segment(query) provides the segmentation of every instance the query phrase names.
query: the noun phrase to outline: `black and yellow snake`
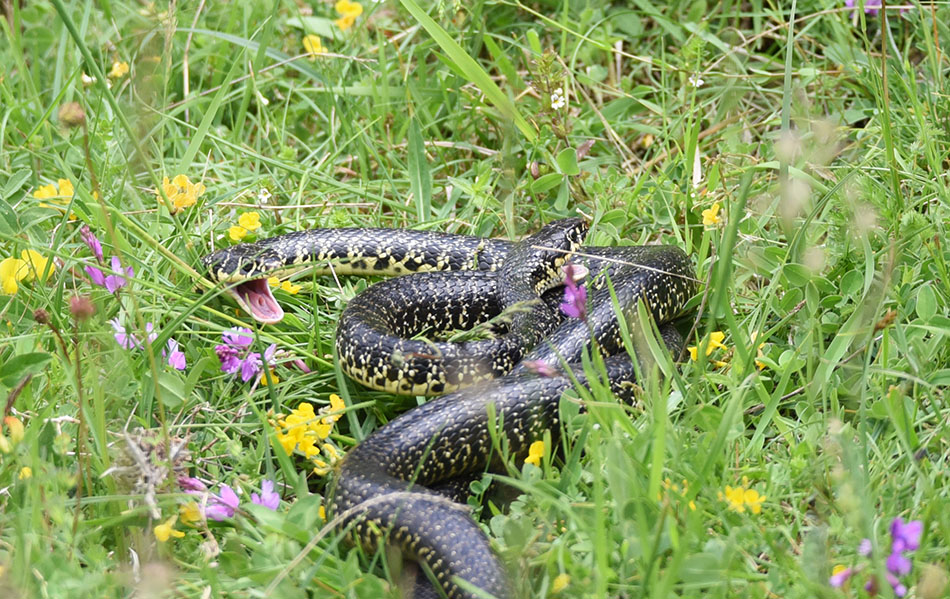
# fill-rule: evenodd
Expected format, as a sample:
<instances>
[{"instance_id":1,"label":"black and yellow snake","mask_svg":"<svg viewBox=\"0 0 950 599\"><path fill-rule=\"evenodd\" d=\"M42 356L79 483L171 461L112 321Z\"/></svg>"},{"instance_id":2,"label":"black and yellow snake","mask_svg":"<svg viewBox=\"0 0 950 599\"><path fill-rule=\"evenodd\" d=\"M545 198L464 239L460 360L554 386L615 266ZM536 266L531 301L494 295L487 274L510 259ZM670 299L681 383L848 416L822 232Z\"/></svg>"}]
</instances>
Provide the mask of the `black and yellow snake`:
<instances>
[{"instance_id":1,"label":"black and yellow snake","mask_svg":"<svg viewBox=\"0 0 950 599\"><path fill-rule=\"evenodd\" d=\"M414 274L377 283L352 300L340 319L336 343L341 366L348 375L368 386L397 393L446 394L406 413L381 428L350 450L337 469L332 509L353 527L354 537L366 547L377 547L382 537L431 570L435 583L448 598L476 597L464 587L473 586L496 598L511 597L509 580L479 526L455 500L468 479L502 466L499 438L507 448L508 459L523 460L531 443L548 431L557 435L560 394L574 385L564 368L583 386L587 381L580 361L595 343L606 358L606 383L619 394L633 382L635 366L623 348L617 314L633 325L640 300L660 326L678 316L696 288L690 260L680 249L672 246L578 247L587 229L580 219L565 219L546 226L520 243L412 230L366 229L313 229L220 250L202 259L212 278L228 285L228 291L256 320L277 322L284 314L270 292L265 277L305 266L339 274ZM561 267L568 260L585 268L590 294L586 319L568 319L559 311ZM412 339L420 334L470 327L501 316L492 338L457 343ZM440 596L433 587L417 585L415 597ZM677 344L675 329L661 328L668 345Z\"/></svg>"}]
</instances>

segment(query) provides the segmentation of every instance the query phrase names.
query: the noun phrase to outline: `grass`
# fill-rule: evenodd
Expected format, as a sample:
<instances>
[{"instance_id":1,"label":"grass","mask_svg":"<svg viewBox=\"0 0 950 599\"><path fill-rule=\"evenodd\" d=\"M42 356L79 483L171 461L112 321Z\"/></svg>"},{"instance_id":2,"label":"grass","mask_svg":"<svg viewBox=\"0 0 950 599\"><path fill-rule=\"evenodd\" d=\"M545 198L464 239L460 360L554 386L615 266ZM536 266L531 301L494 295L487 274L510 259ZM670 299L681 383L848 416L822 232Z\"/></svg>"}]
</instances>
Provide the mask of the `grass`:
<instances>
[{"instance_id":1,"label":"grass","mask_svg":"<svg viewBox=\"0 0 950 599\"><path fill-rule=\"evenodd\" d=\"M311 401L318 409L339 393L348 406L330 438L343 451L416 402L358 388L334 368L332 333L341 309L368 282L298 274L299 294L277 291L289 315L279 326L255 327L218 293L201 293L199 256L225 244L241 213L259 211L262 237L317 226L411 227L518 239L549 220L580 213L593 220L592 244L668 242L688 248L704 286L692 346L721 330L724 346L659 376L648 372L637 404L626 407L602 391L563 405L564 433L538 466L516 464L494 476L519 492L510 503L483 491L489 476L474 485L474 508L526 597L862 597L865 580L877 576L882 596L891 519L922 520L925 533L904 582L916 598L945 597L950 532L947 386L950 379L947 224L950 220L950 4L912 2L882 18L829 2L749 3L507 1L366 3L352 28L340 32L332 4L56 2L3 3L0 88L0 260L32 249L56 264L0 299L0 383L5 411L24 425L22 439L7 419L0 462L0 595L16 597L119 597L141 592L174 597L397 597L398 564L347 547L319 516L327 481L304 460L283 455L267 419ZM242 516L195 527L174 524L185 536L158 542L153 530L189 499L174 483L173 468L242 490ZM222 373L214 348L225 328L252 326L258 352L274 342L285 353L270 386ZM116 295L91 284L83 269L95 262L78 232L84 222L134 274ZM155 188L180 173L208 190L173 217ZM141 340L149 322L159 334L147 349L121 349L108 322L117 317ZM276 480L284 501L275 513L245 500L266 479ZM76 188L57 210L33 193L62 177ZM724 499L727 485L765 495L758 514ZM159 350L175 338L187 357L187 370L171 369ZM863 568L842 590L827 584L837 564ZM320 34L328 55L302 57L306 33ZM71 297L88 297L96 313L84 320L71 315ZM70 127L61 106L78 102L86 125ZM562 87L568 106L553 111L549 97ZM719 222L703 225L703 211L720 205ZM128 62L130 74L108 77L114 62ZM186 439L187 453L168 459L176 439ZM871 558L857 555L861 538L873 540ZM291 358L302 359L312 372L294 369Z\"/></svg>"}]
</instances>

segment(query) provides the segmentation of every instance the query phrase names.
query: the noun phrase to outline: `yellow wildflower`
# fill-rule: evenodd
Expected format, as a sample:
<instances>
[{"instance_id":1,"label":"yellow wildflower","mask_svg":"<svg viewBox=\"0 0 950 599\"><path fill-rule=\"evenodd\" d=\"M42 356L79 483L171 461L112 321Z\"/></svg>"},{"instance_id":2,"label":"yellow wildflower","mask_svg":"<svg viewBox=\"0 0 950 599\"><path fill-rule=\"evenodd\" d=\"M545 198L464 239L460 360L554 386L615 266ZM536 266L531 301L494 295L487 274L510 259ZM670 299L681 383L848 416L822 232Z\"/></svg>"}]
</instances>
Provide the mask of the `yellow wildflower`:
<instances>
[{"instance_id":1,"label":"yellow wildflower","mask_svg":"<svg viewBox=\"0 0 950 599\"><path fill-rule=\"evenodd\" d=\"M44 200L48 199L57 204L64 205L68 203L75 193L74 187L70 180L61 178L57 180L57 184L49 184L39 187L34 191L33 196L36 199ZM41 202L38 207L47 208L51 208L63 211L60 207ZM70 220L76 220L76 215L71 213L69 217Z\"/></svg>"},{"instance_id":2,"label":"yellow wildflower","mask_svg":"<svg viewBox=\"0 0 950 599\"><path fill-rule=\"evenodd\" d=\"M247 212L240 215L238 221L238 225L229 227L229 237L234 241L240 241L250 232L260 228L262 226L260 222L260 216L258 212Z\"/></svg>"},{"instance_id":3,"label":"yellow wildflower","mask_svg":"<svg viewBox=\"0 0 950 599\"><path fill-rule=\"evenodd\" d=\"M161 524L157 525L153 528L153 532L157 540L164 543L168 541L170 537L180 538L185 536L184 532L176 530L173 527L179 516L174 515Z\"/></svg>"},{"instance_id":4,"label":"yellow wildflower","mask_svg":"<svg viewBox=\"0 0 950 599\"><path fill-rule=\"evenodd\" d=\"M47 276L55 270L55 264L49 264L49 272L46 272L49 261L50 260L33 250L28 249L21 251L21 260L27 267L26 273L22 278L25 282L29 282L35 278L45 281L44 275Z\"/></svg>"},{"instance_id":5,"label":"yellow wildflower","mask_svg":"<svg viewBox=\"0 0 950 599\"><path fill-rule=\"evenodd\" d=\"M545 446L543 439L532 443L529 447L529 451L528 455L525 459L525 463L529 463L540 467L540 461L544 454Z\"/></svg>"},{"instance_id":6,"label":"yellow wildflower","mask_svg":"<svg viewBox=\"0 0 950 599\"><path fill-rule=\"evenodd\" d=\"M196 184L192 183L186 175L180 174L169 180L167 176L163 178L162 189L170 202L172 206L172 214L176 213L195 204L198 198L204 194L206 190L205 186L200 183ZM161 194L156 192L157 199L161 202Z\"/></svg>"},{"instance_id":7,"label":"yellow wildflower","mask_svg":"<svg viewBox=\"0 0 950 599\"><path fill-rule=\"evenodd\" d=\"M0 262L0 286L4 294L12 295L18 291L18 283L26 277L29 271L27 263L20 259L13 257L9 257Z\"/></svg>"},{"instance_id":8,"label":"yellow wildflower","mask_svg":"<svg viewBox=\"0 0 950 599\"><path fill-rule=\"evenodd\" d=\"M179 506L179 515L183 523L187 525L194 525L199 523L204 519L200 508L196 501L190 501Z\"/></svg>"},{"instance_id":9,"label":"yellow wildflower","mask_svg":"<svg viewBox=\"0 0 950 599\"><path fill-rule=\"evenodd\" d=\"M115 61L112 65L110 72L108 73L108 77L114 79L118 79L122 77L128 73L130 69L128 63L124 61Z\"/></svg>"},{"instance_id":10,"label":"yellow wildflower","mask_svg":"<svg viewBox=\"0 0 950 599\"><path fill-rule=\"evenodd\" d=\"M303 39L303 45L305 50L309 55L310 60L315 60L317 55L326 53L326 48L322 45L322 41L319 36L310 34L305 36Z\"/></svg>"},{"instance_id":11,"label":"yellow wildflower","mask_svg":"<svg viewBox=\"0 0 950 599\"><path fill-rule=\"evenodd\" d=\"M720 331L715 331L710 334L708 341L702 345L704 345L704 352L707 357L712 353L713 349L721 349L728 350L728 347L722 343L725 338L725 334ZM695 346L689 346L687 349L693 361L698 360L698 348ZM726 363L718 361L713 362L718 366L722 366Z\"/></svg>"},{"instance_id":12,"label":"yellow wildflower","mask_svg":"<svg viewBox=\"0 0 950 599\"><path fill-rule=\"evenodd\" d=\"M18 476L18 480L25 480L31 478L33 473L31 467L25 466L20 469Z\"/></svg>"},{"instance_id":13,"label":"yellow wildflower","mask_svg":"<svg viewBox=\"0 0 950 599\"><path fill-rule=\"evenodd\" d=\"M233 241L239 242L246 236L248 232L245 228L238 226L232 226L228 228L229 234L229 238Z\"/></svg>"},{"instance_id":14,"label":"yellow wildflower","mask_svg":"<svg viewBox=\"0 0 950 599\"><path fill-rule=\"evenodd\" d=\"M759 370L763 370L767 365L760 359L764 357L762 349L766 344L763 342L757 345L756 352L756 358L754 362L756 366ZM757 336L757 332L753 332L750 339L754 342Z\"/></svg>"},{"instance_id":15,"label":"yellow wildflower","mask_svg":"<svg viewBox=\"0 0 950 599\"><path fill-rule=\"evenodd\" d=\"M268 282L270 286L278 288L292 295L296 294L303 288L299 285L294 284L289 281L285 281L281 282L277 277L269 277Z\"/></svg>"},{"instance_id":16,"label":"yellow wildflower","mask_svg":"<svg viewBox=\"0 0 950 599\"><path fill-rule=\"evenodd\" d=\"M319 414L315 412L312 404L304 401L287 416L278 415L270 420L271 425L275 427L278 441L288 454L298 450L315 464L314 472L321 475L328 473L332 465L342 457L342 453L330 442L323 442L329 437L335 422L339 419L346 407L342 399L333 393L330 397L330 405L320 409ZM322 460L321 456L328 458L329 462Z\"/></svg>"},{"instance_id":17,"label":"yellow wildflower","mask_svg":"<svg viewBox=\"0 0 950 599\"><path fill-rule=\"evenodd\" d=\"M761 507L767 496L761 495L757 490L748 488L749 482L747 477L743 477L742 482L742 486L734 487L726 484L724 492L718 492L718 498L723 501L727 502L729 508L738 513L744 513L747 507L754 514L761 514Z\"/></svg>"},{"instance_id":18,"label":"yellow wildflower","mask_svg":"<svg viewBox=\"0 0 950 599\"><path fill-rule=\"evenodd\" d=\"M703 225L707 227L715 226L721 222L721 219L719 215L720 206L719 202L715 202L711 207L702 211L702 215Z\"/></svg>"},{"instance_id":19,"label":"yellow wildflower","mask_svg":"<svg viewBox=\"0 0 950 599\"><path fill-rule=\"evenodd\" d=\"M266 386L268 383L268 377L266 373L262 371L260 379L260 384ZM276 385L280 380L272 368L270 371L270 378Z\"/></svg>"},{"instance_id":20,"label":"yellow wildflower","mask_svg":"<svg viewBox=\"0 0 950 599\"><path fill-rule=\"evenodd\" d=\"M322 504L318 509L318 515L321 520L326 521L326 512L325 508Z\"/></svg>"},{"instance_id":21,"label":"yellow wildflower","mask_svg":"<svg viewBox=\"0 0 950 599\"><path fill-rule=\"evenodd\" d=\"M37 199L48 199L56 197L59 195L57 188L54 184L46 184L48 185L41 186L36 189L33 194L33 197Z\"/></svg>"},{"instance_id":22,"label":"yellow wildflower","mask_svg":"<svg viewBox=\"0 0 950 599\"><path fill-rule=\"evenodd\" d=\"M24 437L24 426L20 420L13 416L8 416L3 419L4 428L7 432L11 441L15 444L19 443Z\"/></svg>"},{"instance_id":23,"label":"yellow wildflower","mask_svg":"<svg viewBox=\"0 0 950 599\"><path fill-rule=\"evenodd\" d=\"M251 212L242 213L239 217L238 224L249 231L255 230L261 227L259 212L253 211Z\"/></svg>"},{"instance_id":24,"label":"yellow wildflower","mask_svg":"<svg viewBox=\"0 0 950 599\"><path fill-rule=\"evenodd\" d=\"M561 573L556 577L552 583L551 589L552 593L559 593L565 589L570 583L570 576L565 573Z\"/></svg>"},{"instance_id":25,"label":"yellow wildflower","mask_svg":"<svg viewBox=\"0 0 950 599\"><path fill-rule=\"evenodd\" d=\"M334 21L337 26L343 31L349 29L355 22L356 18L362 14L363 8L361 4L348 0L338 0L335 5L335 10L342 16Z\"/></svg>"}]
</instances>

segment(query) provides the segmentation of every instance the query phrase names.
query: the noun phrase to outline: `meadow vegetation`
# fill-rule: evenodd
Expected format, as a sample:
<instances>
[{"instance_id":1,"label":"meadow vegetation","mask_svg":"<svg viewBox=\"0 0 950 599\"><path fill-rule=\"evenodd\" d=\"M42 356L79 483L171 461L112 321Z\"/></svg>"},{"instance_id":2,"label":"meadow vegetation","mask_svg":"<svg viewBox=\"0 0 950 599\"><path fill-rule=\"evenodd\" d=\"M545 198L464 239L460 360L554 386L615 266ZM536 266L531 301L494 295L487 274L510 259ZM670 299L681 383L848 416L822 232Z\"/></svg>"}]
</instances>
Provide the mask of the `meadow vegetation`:
<instances>
[{"instance_id":1,"label":"meadow vegetation","mask_svg":"<svg viewBox=\"0 0 950 599\"><path fill-rule=\"evenodd\" d=\"M279 325L258 326L202 277L199 257L218 247L312 227L371 226L426 229L517 239L554 219L579 214L591 220L593 245L672 243L687 249L702 283L682 364L657 353L631 406L598 389L562 399L563 434L521 462L473 483L470 504L525 597L946 597L949 538L950 243L950 4L912 1L881 11L873 0L685 1L523 0L183 2L0 2L0 140L0 597L399 597L398 562L347 546L323 510L336 459L368 434L420 401L367 390L347 380L334 365L333 332L341 310L369 281L298 273L274 288L288 315ZM515 492L490 491L490 480Z\"/></svg>"}]
</instances>

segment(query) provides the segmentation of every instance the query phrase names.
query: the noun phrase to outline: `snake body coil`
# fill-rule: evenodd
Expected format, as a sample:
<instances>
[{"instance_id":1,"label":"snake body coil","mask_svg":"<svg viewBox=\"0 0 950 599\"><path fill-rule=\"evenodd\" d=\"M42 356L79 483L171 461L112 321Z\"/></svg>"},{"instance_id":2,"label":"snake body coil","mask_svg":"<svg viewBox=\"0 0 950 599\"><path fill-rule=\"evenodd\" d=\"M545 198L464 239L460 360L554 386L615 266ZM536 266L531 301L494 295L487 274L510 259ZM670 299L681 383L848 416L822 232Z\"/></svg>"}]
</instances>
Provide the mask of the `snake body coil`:
<instances>
[{"instance_id":1,"label":"snake body coil","mask_svg":"<svg viewBox=\"0 0 950 599\"><path fill-rule=\"evenodd\" d=\"M571 373L583 386L588 381L578 363L595 340L606 359L606 384L619 393L633 381L634 366L623 349L616 308L631 325L640 299L659 325L676 317L695 290L691 264L683 251L669 245L581 249L571 262L583 264L589 272L589 311L586 321L566 319L557 311L559 268L586 230L576 219L555 222L520 243L409 231L372 229L312 230L222 250L203 259L213 277L236 284L232 294L260 320L274 319L279 308L259 281L266 274L311 262L330 261L336 273L383 274L449 269L462 272L419 274L391 279L372 286L352 300L339 321L337 344L342 368L368 386L397 392L435 394L457 390L401 415L351 449L338 467L332 510L343 517L358 542L372 549L384 539L429 568L446 597L465 599L476 597L460 580L495 597L510 597L511 591L504 568L492 552L487 538L465 509L447 498L447 490L503 463L494 442L504 436L511 458L523 460L531 443L548 431L557 435L559 396L574 383L558 366L576 364ZM459 328L488 321L514 306L527 306L514 311L499 337L456 345L405 339L420 332ZM543 363L553 368L545 377L534 373L527 365ZM416 597L438 596L431 587L417 586ZM675 331L663 329L668 344L675 343Z\"/></svg>"}]
</instances>

